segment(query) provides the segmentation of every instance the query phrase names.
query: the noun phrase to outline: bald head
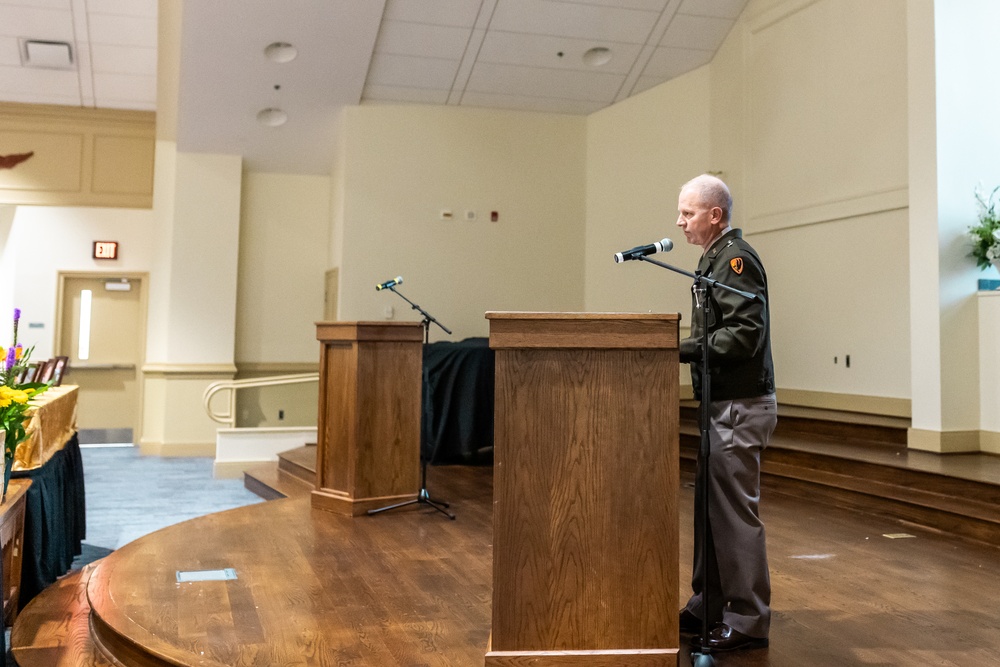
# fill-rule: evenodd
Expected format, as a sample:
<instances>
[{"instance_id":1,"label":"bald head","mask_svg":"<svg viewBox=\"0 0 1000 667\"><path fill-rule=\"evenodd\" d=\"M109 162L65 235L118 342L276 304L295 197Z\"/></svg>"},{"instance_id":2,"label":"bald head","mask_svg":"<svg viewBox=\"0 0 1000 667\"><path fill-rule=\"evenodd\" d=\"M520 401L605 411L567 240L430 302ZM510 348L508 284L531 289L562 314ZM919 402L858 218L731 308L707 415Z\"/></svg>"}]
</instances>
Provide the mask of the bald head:
<instances>
[{"instance_id":1,"label":"bald head","mask_svg":"<svg viewBox=\"0 0 1000 667\"><path fill-rule=\"evenodd\" d=\"M682 185L681 192L688 191L696 194L701 203L709 208L718 207L722 212L722 223L727 226L730 222L732 207L732 198L728 187L720 178L707 174L702 174Z\"/></svg>"}]
</instances>

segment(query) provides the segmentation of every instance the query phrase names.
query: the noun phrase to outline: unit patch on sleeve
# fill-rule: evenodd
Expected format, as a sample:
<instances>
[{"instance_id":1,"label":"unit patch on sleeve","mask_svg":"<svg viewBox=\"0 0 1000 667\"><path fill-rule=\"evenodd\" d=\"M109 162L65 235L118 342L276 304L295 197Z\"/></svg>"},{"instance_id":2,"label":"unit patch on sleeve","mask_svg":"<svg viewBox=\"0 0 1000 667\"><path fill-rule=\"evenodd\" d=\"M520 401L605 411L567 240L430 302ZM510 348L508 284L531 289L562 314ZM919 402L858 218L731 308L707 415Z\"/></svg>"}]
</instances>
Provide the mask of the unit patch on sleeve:
<instances>
[{"instance_id":1,"label":"unit patch on sleeve","mask_svg":"<svg viewBox=\"0 0 1000 667\"><path fill-rule=\"evenodd\" d=\"M737 257L730 260L730 265L732 269L737 275L741 275L744 267L743 259L741 257Z\"/></svg>"}]
</instances>

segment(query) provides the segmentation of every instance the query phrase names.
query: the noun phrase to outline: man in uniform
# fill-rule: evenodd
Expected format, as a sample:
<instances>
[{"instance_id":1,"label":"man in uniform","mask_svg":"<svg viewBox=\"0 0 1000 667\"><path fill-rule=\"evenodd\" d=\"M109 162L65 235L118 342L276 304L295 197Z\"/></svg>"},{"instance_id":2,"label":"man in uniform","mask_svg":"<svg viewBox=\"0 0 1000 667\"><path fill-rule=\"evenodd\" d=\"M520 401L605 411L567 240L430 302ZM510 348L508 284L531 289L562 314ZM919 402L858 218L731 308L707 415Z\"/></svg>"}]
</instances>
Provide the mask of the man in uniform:
<instances>
[{"instance_id":1,"label":"man in uniform","mask_svg":"<svg viewBox=\"0 0 1000 667\"><path fill-rule=\"evenodd\" d=\"M709 410L708 535L704 535L700 485L696 490L693 594L679 616L681 632L700 635L705 617L710 631L704 645L714 652L767 646L770 620L770 586L764 527L758 512L760 492L760 455L771 437L777 420L774 378L769 331L769 305L765 270L756 252L730 224L732 198L724 181L704 174L683 185L679 197L677 223L689 243L700 246L704 251L697 269L704 276L756 296L751 300L720 288L710 289L709 339L710 397L702 397L702 336L706 325L698 294L693 294L691 336L680 342L680 361L691 364L692 383L697 400L709 399ZM707 596L702 588L707 567ZM699 469L698 484L703 480Z\"/></svg>"}]
</instances>

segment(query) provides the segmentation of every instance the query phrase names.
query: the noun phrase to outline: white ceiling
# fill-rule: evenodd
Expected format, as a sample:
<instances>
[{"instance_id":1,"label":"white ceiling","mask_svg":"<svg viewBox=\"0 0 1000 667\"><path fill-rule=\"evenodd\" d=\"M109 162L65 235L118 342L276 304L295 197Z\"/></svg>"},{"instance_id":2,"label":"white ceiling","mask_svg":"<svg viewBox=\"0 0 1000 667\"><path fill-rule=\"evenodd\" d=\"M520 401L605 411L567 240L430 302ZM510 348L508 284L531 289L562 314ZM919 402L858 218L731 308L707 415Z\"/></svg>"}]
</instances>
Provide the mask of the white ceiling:
<instances>
[{"instance_id":1,"label":"white ceiling","mask_svg":"<svg viewBox=\"0 0 1000 667\"><path fill-rule=\"evenodd\" d=\"M184 151L242 154L249 170L329 174L335 145L338 112L345 105L407 103L472 106L586 115L709 62L748 0L294 0L160 0L164 2L184 2L178 109L178 147ZM157 0L0 0L0 101L149 110L156 109ZM25 40L70 43L74 59L68 69L35 68L24 64ZM273 41L291 42L299 52L294 60L280 65L267 59L262 50ZM274 129L255 121L258 110L277 106L288 113L288 123ZM582 55L594 46L610 49L611 59L600 67L586 64Z\"/></svg>"}]
</instances>

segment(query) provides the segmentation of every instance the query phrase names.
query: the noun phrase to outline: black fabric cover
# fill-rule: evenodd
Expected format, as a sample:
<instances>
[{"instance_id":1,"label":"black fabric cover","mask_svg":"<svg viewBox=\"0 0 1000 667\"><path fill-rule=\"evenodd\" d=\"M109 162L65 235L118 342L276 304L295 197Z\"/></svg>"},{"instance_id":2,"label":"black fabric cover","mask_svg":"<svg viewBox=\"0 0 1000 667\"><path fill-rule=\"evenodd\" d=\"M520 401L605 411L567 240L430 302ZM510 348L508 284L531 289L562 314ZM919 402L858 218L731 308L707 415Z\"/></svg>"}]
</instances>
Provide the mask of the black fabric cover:
<instances>
[{"instance_id":1,"label":"black fabric cover","mask_svg":"<svg viewBox=\"0 0 1000 667\"><path fill-rule=\"evenodd\" d=\"M426 378L425 387L423 423L423 453L431 464L456 464L479 465L492 463L494 428L494 352L489 347L488 338L471 338L458 342L437 342L424 346L423 364Z\"/></svg>"},{"instance_id":2,"label":"black fabric cover","mask_svg":"<svg viewBox=\"0 0 1000 667\"><path fill-rule=\"evenodd\" d=\"M86 535L86 505L83 467L78 438L75 434L68 443L40 468L24 471L12 471L12 478L27 478L33 481L26 494L26 501L20 600L20 609L24 607L31 599L69 570L75 555L81 554L81 544Z\"/></svg>"}]
</instances>

